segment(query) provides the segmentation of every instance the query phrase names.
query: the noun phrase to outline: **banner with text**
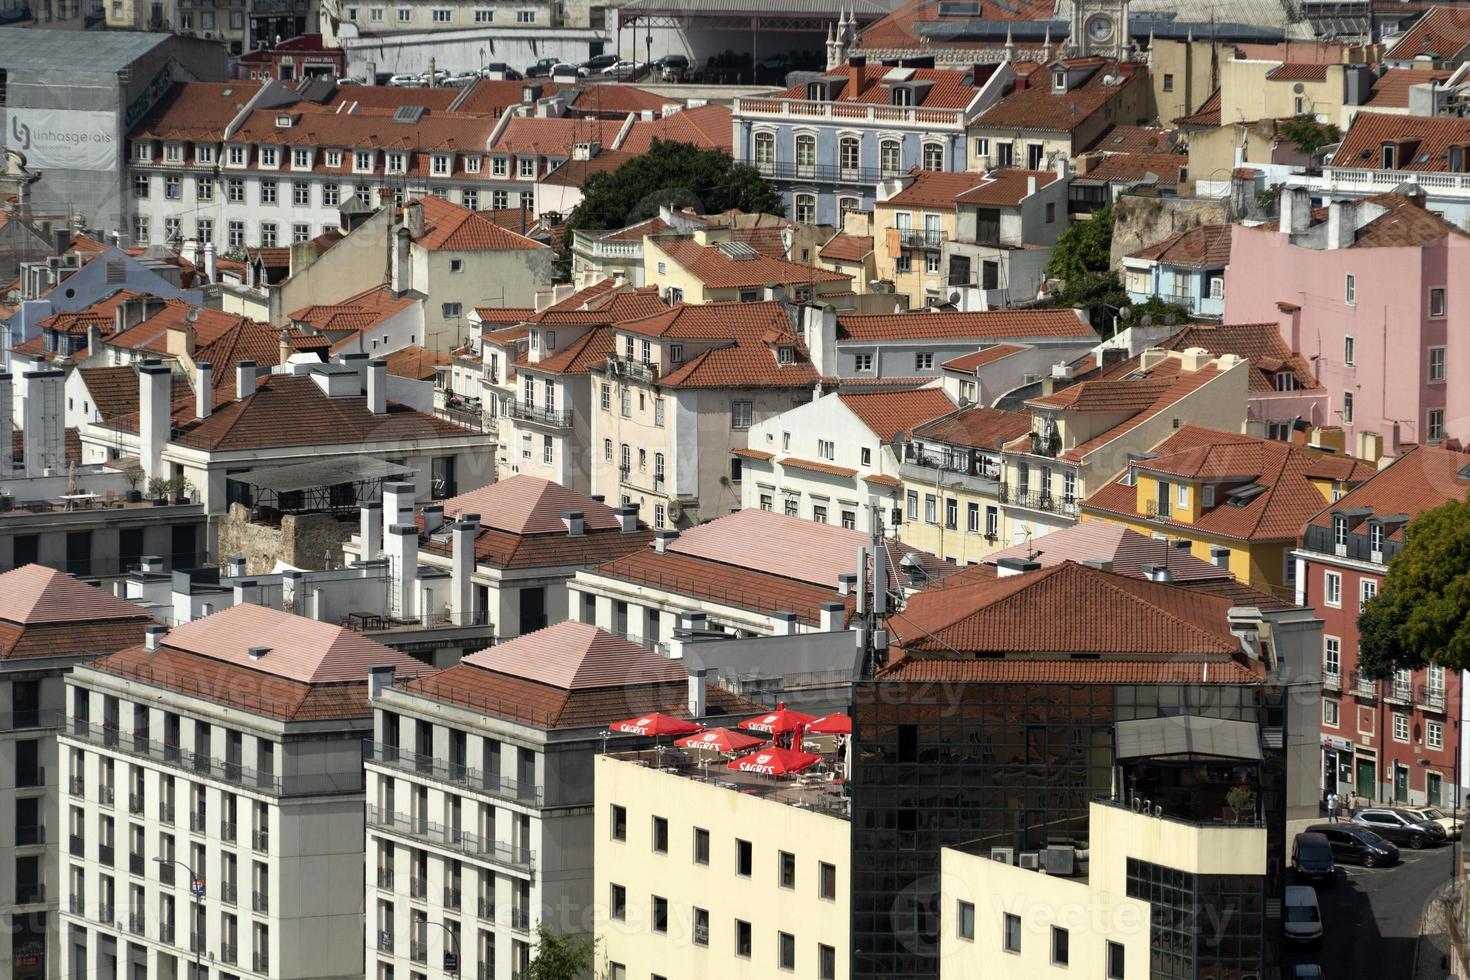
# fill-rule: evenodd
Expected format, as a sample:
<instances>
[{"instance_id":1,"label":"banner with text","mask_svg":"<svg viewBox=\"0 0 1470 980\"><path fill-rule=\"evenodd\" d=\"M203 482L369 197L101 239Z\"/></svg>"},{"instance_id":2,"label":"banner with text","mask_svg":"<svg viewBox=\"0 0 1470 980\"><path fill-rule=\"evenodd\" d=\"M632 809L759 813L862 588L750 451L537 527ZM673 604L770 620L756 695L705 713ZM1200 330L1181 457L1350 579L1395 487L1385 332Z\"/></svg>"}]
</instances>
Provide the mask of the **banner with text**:
<instances>
[{"instance_id":1,"label":"banner with text","mask_svg":"<svg viewBox=\"0 0 1470 980\"><path fill-rule=\"evenodd\" d=\"M104 111L48 110L10 107L7 111L6 148L23 153L28 167L35 170L117 171L118 166L118 137L116 133L116 114Z\"/></svg>"}]
</instances>

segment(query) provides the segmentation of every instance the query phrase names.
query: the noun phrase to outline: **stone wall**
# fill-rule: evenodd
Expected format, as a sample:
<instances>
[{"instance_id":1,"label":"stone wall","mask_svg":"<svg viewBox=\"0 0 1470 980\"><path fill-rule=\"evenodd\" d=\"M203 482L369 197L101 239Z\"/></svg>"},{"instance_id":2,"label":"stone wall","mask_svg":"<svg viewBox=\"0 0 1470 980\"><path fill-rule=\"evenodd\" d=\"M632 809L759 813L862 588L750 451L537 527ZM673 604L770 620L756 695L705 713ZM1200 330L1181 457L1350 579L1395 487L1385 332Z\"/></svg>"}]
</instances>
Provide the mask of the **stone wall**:
<instances>
[{"instance_id":1,"label":"stone wall","mask_svg":"<svg viewBox=\"0 0 1470 980\"><path fill-rule=\"evenodd\" d=\"M250 508L238 503L231 505L218 530L221 561L238 555L245 558L247 575L269 574L279 561L300 569L319 570L329 567L340 567L343 562L342 546L358 528L357 522L339 521L327 514L285 515L279 527L250 521Z\"/></svg>"},{"instance_id":2,"label":"stone wall","mask_svg":"<svg viewBox=\"0 0 1470 980\"><path fill-rule=\"evenodd\" d=\"M1227 222L1227 201L1219 199L1164 198L1125 194L1114 203L1115 225L1112 239L1111 264L1114 269L1120 268L1123 257L1161 241L1173 234L1207 224L1222 224Z\"/></svg>"}]
</instances>

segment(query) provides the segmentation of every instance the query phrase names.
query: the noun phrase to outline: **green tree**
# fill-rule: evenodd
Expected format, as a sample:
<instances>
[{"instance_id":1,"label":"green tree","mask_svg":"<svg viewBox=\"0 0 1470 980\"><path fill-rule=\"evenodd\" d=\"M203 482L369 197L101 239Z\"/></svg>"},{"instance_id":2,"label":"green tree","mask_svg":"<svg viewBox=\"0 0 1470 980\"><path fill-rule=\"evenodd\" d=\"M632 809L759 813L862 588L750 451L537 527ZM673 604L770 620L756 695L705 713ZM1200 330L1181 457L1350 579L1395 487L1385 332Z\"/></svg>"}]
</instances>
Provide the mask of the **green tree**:
<instances>
[{"instance_id":1,"label":"green tree","mask_svg":"<svg viewBox=\"0 0 1470 980\"><path fill-rule=\"evenodd\" d=\"M1320 148L1340 141L1342 137L1340 129L1334 124L1318 122L1310 113L1294 116L1280 125L1279 134L1282 138L1291 143L1303 154L1310 155Z\"/></svg>"},{"instance_id":2,"label":"green tree","mask_svg":"<svg viewBox=\"0 0 1470 980\"><path fill-rule=\"evenodd\" d=\"M1111 243L1114 225L1114 206L1110 203L1092 215L1090 220L1075 222L1061 234L1053 247L1050 265L1051 274L1068 282L1090 273L1107 273L1111 263Z\"/></svg>"},{"instance_id":3,"label":"green tree","mask_svg":"<svg viewBox=\"0 0 1470 980\"><path fill-rule=\"evenodd\" d=\"M655 139L649 150L611 171L588 174L582 188L583 198L567 220L560 251L558 271L562 278L569 278L572 232L578 230L621 228L657 215L661 206L692 207L702 213L716 213L735 208L743 211L785 215L785 207L777 191L752 167L736 163L724 151L701 148L688 143Z\"/></svg>"},{"instance_id":4,"label":"green tree","mask_svg":"<svg viewBox=\"0 0 1470 980\"><path fill-rule=\"evenodd\" d=\"M1369 677L1387 677L1395 668L1414 669L1433 662L1455 670L1470 668L1470 503L1454 500L1422 513L1409 524L1403 551L1392 561L1381 592L1368 603L1358 620L1360 669Z\"/></svg>"},{"instance_id":5,"label":"green tree","mask_svg":"<svg viewBox=\"0 0 1470 980\"><path fill-rule=\"evenodd\" d=\"M525 970L519 975L525 980L579 980L586 975L591 966L593 957L593 941L579 936L560 936L552 932L543 924L538 927L538 936L535 955Z\"/></svg>"}]
</instances>

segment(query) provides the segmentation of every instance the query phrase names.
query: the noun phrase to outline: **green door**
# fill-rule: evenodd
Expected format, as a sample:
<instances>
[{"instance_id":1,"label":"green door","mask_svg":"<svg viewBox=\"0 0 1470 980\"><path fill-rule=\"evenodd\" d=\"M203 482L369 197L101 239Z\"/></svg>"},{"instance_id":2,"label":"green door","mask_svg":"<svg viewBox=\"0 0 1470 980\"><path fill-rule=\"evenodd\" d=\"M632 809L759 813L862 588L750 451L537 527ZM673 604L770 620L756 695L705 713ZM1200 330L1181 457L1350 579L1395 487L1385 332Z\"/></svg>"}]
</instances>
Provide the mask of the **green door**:
<instances>
[{"instance_id":1,"label":"green door","mask_svg":"<svg viewBox=\"0 0 1470 980\"><path fill-rule=\"evenodd\" d=\"M1396 802L1405 803L1408 798L1408 769L1395 763L1394 768L1394 798Z\"/></svg>"},{"instance_id":2,"label":"green door","mask_svg":"<svg viewBox=\"0 0 1470 980\"><path fill-rule=\"evenodd\" d=\"M1355 775L1356 783L1355 787L1357 795L1373 802L1377 798L1376 777L1376 767L1373 759L1357 758L1356 763L1356 770Z\"/></svg>"},{"instance_id":3,"label":"green door","mask_svg":"<svg viewBox=\"0 0 1470 980\"><path fill-rule=\"evenodd\" d=\"M1440 806L1442 803L1442 777L1436 773L1430 773L1428 776L1428 805L1433 806Z\"/></svg>"}]
</instances>

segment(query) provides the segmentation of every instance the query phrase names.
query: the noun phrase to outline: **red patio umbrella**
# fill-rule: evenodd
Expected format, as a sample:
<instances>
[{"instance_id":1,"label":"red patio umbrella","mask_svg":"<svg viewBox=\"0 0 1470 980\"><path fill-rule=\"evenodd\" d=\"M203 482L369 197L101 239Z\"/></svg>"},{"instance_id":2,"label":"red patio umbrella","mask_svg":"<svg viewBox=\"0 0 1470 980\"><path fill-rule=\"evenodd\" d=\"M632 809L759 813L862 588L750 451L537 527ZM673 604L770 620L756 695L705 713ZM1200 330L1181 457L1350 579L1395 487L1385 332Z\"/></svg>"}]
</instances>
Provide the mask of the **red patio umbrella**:
<instances>
[{"instance_id":1,"label":"red patio umbrella","mask_svg":"<svg viewBox=\"0 0 1470 980\"><path fill-rule=\"evenodd\" d=\"M609 730L613 732L649 736L686 735L702 731L703 726L658 712L654 712L636 718L609 724Z\"/></svg>"},{"instance_id":2,"label":"red patio umbrella","mask_svg":"<svg viewBox=\"0 0 1470 980\"><path fill-rule=\"evenodd\" d=\"M780 702L775 710L767 714L742 721L737 725L740 729L776 735L791 732L815 720L814 716L786 708L784 702Z\"/></svg>"},{"instance_id":3,"label":"red patio umbrella","mask_svg":"<svg viewBox=\"0 0 1470 980\"><path fill-rule=\"evenodd\" d=\"M678 739L674 743L681 748L723 752L738 752L750 750L763 743L763 739L726 728L714 728Z\"/></svg>"},{"instance_id":4,"label":"red patio umbrella","mask_svg":"<svg viewBox=\"0 0 1470 980\"><path fill-rule=\"evenodd\" d=\"M806 734L813 735L852 735L852 719L845 713L834 713L817 719L806 727Z\"/></svg>"},{"instance_id":5,"label":"red patio umbrella","mask_svg":"<svg viewBox=\"0 0 1470 980\"><path fill-rule=\"evenodd\" d=\"M738 771L776 776L799 772L821 761L821 756L785 748L770 747L733 760L727 764L727 768Z\"/></svg>"}]
</instances>

